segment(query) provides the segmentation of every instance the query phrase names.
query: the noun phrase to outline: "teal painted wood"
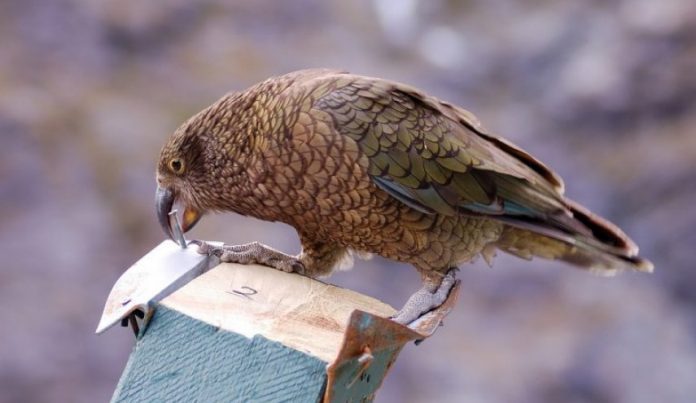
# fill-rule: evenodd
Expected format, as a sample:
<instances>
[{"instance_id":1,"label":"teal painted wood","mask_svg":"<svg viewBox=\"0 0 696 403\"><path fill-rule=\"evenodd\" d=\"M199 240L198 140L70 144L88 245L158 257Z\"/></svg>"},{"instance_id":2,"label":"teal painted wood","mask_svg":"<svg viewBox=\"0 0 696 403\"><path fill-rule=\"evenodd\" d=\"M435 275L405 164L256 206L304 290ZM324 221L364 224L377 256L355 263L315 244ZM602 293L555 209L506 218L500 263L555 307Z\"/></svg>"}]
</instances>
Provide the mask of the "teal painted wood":
<instances>
[{"instance_id":1,"label":"teal painted wood","mask_svg":"<svg viewBox=\"0 0 696 403\"><path fill-rule=\"evenodd\" d=\"M162 306L158 305L146 330L138 339L113 396L112 402L294 402L316 402L322 398L326 379L326 362L260 336L251 339L218 328Z\"/></svg>"}]
</instances>

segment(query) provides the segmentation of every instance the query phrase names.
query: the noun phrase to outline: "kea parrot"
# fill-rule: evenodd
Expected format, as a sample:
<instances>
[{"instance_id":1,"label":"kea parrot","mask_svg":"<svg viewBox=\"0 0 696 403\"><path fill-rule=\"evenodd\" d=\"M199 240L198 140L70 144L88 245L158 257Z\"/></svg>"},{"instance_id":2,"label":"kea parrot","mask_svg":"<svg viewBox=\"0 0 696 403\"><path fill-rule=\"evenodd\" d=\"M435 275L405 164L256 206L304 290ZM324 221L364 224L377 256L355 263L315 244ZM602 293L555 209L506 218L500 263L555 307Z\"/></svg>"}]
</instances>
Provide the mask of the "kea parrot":
<instances>
[{"instance_id":1,"label":"kea parrot","mask_svg":"<svg viewBox=\"0 0 696 403\"><path fill-rule=\"evenodd\" d=\"M543 163L511 142L489 133L472 113L402 83L326 69L309 69L271 78L240 92L229 93L185 122L173 133L161 150L156 172L156 208L160 224L171 239L174 234L169 214L177 205L184 233L192 228L205 212L233 212L263 220L284 222L297 230L302 251L294 257L259 243L215 246L199 241L199 252L218 256L223 262L256 263L312 277L325 276L353 254L375 254L414 266L422 278L422 288L413 293L393 319L405 325L443 304L454 284L457 266L481 255L489 265L497 249L526 259L537 257L560 260L605 275L627 268L650 273L653 264L638 256L638 247L616 226L564 196L564 181Z\"/></svg>"}]
</instances>

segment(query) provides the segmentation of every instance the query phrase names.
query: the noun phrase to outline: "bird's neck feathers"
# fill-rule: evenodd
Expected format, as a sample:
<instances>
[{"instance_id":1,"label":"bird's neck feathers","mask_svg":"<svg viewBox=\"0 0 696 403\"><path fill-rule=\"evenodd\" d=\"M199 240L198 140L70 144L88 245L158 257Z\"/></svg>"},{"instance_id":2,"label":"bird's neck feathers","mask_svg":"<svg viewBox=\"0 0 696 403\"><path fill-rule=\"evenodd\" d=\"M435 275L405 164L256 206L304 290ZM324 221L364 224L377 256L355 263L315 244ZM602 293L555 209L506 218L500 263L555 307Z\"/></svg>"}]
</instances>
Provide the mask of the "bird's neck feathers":
<instances>
[{"instance_id":1,"label":"bird's neck feathers","mask_svg":"<svg viewBox=\"0 0 696 403\"><path fill-rule=\"evenodd\" d=\"M201 111L197 116L200 121L198 132L201 136L203 146L204 162L203 178L214 183L207 183L198 190L205 195L206 209L217 211L232 211L246 216L258 206L253 205L253 178L259 156L253 151L261 134L259 121L254 106L254 97L246 93L229 94L222 98L205 110Z\"/></svg>"},{"instance_id":2,"label":"bird's neck feathers","mask_svg":"<svg viewBox=\"0 0 696 403\"><path fill-rule=\"evenodd\" d=\"M200 127L199 132L203 138L206 165L205 169L207 178L213 178L218 186L206 186L206 192L211 192L210 187L217 187L209 199L209 209L220 211L233 211L239 214L258 217L265 210L260 189L270 173L266 160L269 148L277 147L279 141L286 139L287 127L293 123L296 110L286 104L295 96L285 92L292 84L292 79L260 83L240 93L228 94L197 115ZM224 182L224 186L218 185Z\"/></svg>"}]
</instances>

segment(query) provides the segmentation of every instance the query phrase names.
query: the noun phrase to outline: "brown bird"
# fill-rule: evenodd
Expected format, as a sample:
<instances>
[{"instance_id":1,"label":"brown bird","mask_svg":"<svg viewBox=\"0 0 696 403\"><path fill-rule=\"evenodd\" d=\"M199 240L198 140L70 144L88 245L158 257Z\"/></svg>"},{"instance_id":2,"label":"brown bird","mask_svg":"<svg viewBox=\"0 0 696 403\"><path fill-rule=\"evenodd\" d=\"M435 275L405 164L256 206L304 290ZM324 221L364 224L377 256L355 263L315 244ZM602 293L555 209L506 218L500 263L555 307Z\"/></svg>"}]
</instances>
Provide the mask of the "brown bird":
<instances>
[{"instance_id":1,"label":"brown bird","mask_svg":"<svg viewBox=\"0 0 696 403\"><path fill-rule=\"evenodd\" d=\"M563 196L563 180L538 160L515 145L486 131L472 113L426 94L410 86L386 80L321 69L300 71L266 80L242 92L228 94L184 123L163 146L157 168L157 214L165 233L173 237L168 214L175 203L181 204L183 231L188 231L206 211L230 211L269 221L281 221L296 228L303 248L298 256L290 256L255 242L243 245L214 247L201 242L200 252L219 255L222 261L261 264L313 277L327 275L351 252L372 253L413 265L422 276L423 288L412 295L394 320L407 324L442 303L453 285L456 266L480 255L490 264L496 248L529 260L534 256L560 260L607 275L626 268L650 273L653 264L637 256L638 248L618 227Z\"/></svg>"}]
</instances>

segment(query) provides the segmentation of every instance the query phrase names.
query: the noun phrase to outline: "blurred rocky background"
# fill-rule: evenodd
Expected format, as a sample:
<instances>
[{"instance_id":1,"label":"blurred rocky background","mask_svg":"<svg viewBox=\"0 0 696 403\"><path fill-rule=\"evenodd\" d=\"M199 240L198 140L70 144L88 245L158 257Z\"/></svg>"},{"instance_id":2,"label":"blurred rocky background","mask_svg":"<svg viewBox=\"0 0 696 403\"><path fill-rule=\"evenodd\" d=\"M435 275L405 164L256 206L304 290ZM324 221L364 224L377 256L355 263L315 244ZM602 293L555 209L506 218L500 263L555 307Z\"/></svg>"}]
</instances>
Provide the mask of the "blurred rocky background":
<instances>
[{"instance_id":1,"label":"blurred rocky background","mask_svg":"<svg viewBox=\"0 0 696 403\"><path fill-rule=\"evenodd\" d=\"M186 1L2 0L0 10L0 402L96 402L109 400L133 344L131 331L117 328L97 338L93 333L106 296L121 272L164 238L154 216L154 163L162 143L180 123L230 90L241 89L267 77L305 67L334 67L406 82L474 111L491 131L504 135L553 166L568 182L567 194L622 226L656 265L655 275L629 273L609 280L553 263L498 256L494 270L480 262L462 267L463 292L460 302L436 336L418 347L407 346L377 398L381 402L693 402L696 397L696 2L692 0L524 1L367 0L353 1ZM329 279L399 306L419 284L415 270L377 258ZM290 227L226 215L205 218L191 236L236 243L258 240L294 254L300 245Z\"/></svg>"}]
</instances>

